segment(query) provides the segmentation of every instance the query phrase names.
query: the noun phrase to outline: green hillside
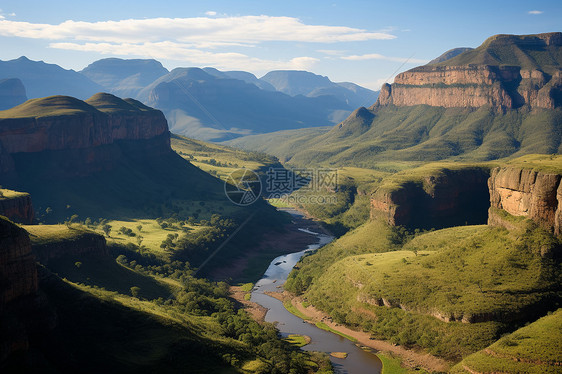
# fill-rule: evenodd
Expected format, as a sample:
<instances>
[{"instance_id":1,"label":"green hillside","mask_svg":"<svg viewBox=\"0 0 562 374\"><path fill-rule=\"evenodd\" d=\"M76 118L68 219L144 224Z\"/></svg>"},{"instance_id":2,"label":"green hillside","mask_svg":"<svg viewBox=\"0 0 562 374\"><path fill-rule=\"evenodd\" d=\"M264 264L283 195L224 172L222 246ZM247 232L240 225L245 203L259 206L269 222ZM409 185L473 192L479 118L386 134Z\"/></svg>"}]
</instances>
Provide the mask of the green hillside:
<instances>
[{"instance_id":1,"label":"green hillside","mask_svg":"<svg viewBox=\"0 0 562 374\"><path fill-rule=\"evenodd\" d=\"M561 361L562 357L562 308L528 325L517 330L513 333L503 337L489 347L467 357L452 369L450 373L491 372L527 373L562 373Z\"/></svg>"},{"instance_id":2,"label":"green hillside","mask_svg":"<svg viewBox=\"0 0 562 374\"><path fill-rule=\"evenodd\" d=\"M407 107L386 106L358 110L339 125L324 133L317 129L306 129L244 137L226 143L250 150L264 151L295 165L355 166L377 168L380 163L399 162L412 162L444 160L459 161L484 161L535 153L551 154L562 152L562 138L562 110L527 109L509 110L504 113L498 113L490 107L482 107L477 109L432 107L424 105Z\"/></svg>"},{"instance_id":3,"label":"green hillside","mask_svg":"<svg viewBox=\"0 0 562 374\"><path fill-rule=\"evenodd\" d=\"M559 264L554 260L541 257L539 249L543 246L558 247L560 242L547 233L527 221L518 232L509 232L504 229L475 226L456 227L423 234L411 239L396 228L391 228L379 221L370 221L310 256L305 257L291 274L286 288L304 296L309 303L331 315L336 322L368 331L376 337L409 347L423 347L431 353L448 359L455 360L484 348L499 338L501 334L553 307L552 301L560 298L559 289L561 281ZM444 322L436 317L453 320Z\"/></svg>"},{"instance_id":4,"label":"green hillside","mask_svg":"<svg viewBox=\"0 0 562 374\"><path fill-rule=\"evenodd\" d=\"M476 49L469 50L445 61L435 64L442 66L458 66L471 64L482 65L503 65L520 66L524 69L538 69L550 74L559 70L562 64L562 50L559 43L546 43L545 40L558 38L560 40L560 33L546 33L548 34L530 35L508 35L502 34L492 36Z\"/></svg>"},{"instance_id":5,"label":"green hillside","mask_svg":"<svg viewBox=\"0 0 562 374\"><path fill-rule=\"evenodd\" d=\"M276 330L269 324L260 325L244 313L238 313L230 298L227 285L194 278L177 263L163 263L145 258L145 265L129 266L116 262L115 258L98 254L80 255L71 252L50 259L47 266L41 268L40 289L57 323L40 336L32 336L30 342L32 354L25 357L17 356L5 363L2 369L12 373L38 369L61 373L80 372L136 373L141 372L177 373L189 368L191 373L252 373L273 371L304 373L326 363L312 363L306 354L297 352L291 345L277 338ZM78 242L81 231L64 227L27 227L33 234L33 243L48 243L54 244L73 239L71 232L76 232Z\"/></svg>"}]
</instances>

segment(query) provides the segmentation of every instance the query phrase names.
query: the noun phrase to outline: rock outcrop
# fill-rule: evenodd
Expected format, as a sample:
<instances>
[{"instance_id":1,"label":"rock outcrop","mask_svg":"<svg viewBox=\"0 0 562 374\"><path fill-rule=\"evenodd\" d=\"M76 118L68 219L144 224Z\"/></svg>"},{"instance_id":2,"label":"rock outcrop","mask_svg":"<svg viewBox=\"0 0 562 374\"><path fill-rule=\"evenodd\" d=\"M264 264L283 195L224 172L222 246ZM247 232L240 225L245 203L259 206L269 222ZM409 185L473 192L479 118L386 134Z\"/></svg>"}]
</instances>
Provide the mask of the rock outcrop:
<instances>
[{"instance_id":1,"label":"rock outcrop","mask_svg":"<svg viewBox=\"0 0 562 374\"><path fill-rule=\"evenodd\" d=\"M371 218L381 217L393 226L403 226L411 228L440 228L468 224L478 224L486 222L489 199L487 184L489 174L486 168L468 167L455 170L443 169L433 175L425 176L419 181L407 181L389 189L384 186L375 192L371 199Z\"/></svg>"},{"instance_id":2,"label":"rock outcrop","mask_svg":"<svg viewBox=\"0 0 562 374\"><path fill-rule=\"evenodd\" d=\"M87 255L90 256L108 256L109 252L107 247L105 238L101 235L92 232L76 229L75 235L58 238L55 240L32 240L32 250L36 257L37 261L44 265L48 265L50 260L61 258L68 255L77 256ZM64 226L60 229L67 230ZM33 236L33 231L30 232ZM69 231L74 229L68 229Z\"/></svg>"},{"instance_id":3,"label":"rock outcrop","mask_svg":"<svg viewBox=\"0 0 562 374\"><path fill-rule=\"evenodd\" d=\"M0 343L0 364L14 352L27 350L29 343L27 328L31 322L28 314L33 312L37 305L38 277L35 259L32 254L29 236L25 231L5 218L0 216Z\"/></svg>"},{"instance_id":4,"label":"rock outcrop","mask_svg":"<svg viewBox=\"0 0 562 374\"><path fill-rule=\"evenodd\" d=\"M0 217L0 311L8 303L16 299L34 294L38 290L36 264L31 249L31 243L27 232L5 218Z\"/></svg>"},{"instance_id":5,"label":"rock outcrop","mask_svg":"<svg viewBox=\"0 0 562 374\"><path fill-rule=\"evenodd\" d=\"M542 50L545 54L562 49L562 33L549 33L529 36L500 35L492 37L476 50L471 50L445 61L418 67L397 75L392 86L385 84L382 89L376 105L381 106L390 105L403 106L426 105L450 108L455 107L463 107L476 108L487 105L500 110L518 108L524 105L533 108L544 108L551 109L562 106L562 71L557 62L540 65L531 57L531 50ZM502 53L505 49L514 53Z\"/></svg>"},{"instance_id":6,"label":"rock outcrop","mask_svg":"<svg viewBox=\"0 0 562 374\"><path fill-rule=\"evenodd\" d=\"M85 102L70 97L58 96L31 100L15 108L0 113L0 181L17 171L17 162L32 163L46 158L53 159L57 165L50 170L41 170L38 172L77 175L88 175L96 171L110 170L120 158L120 154L126 152L130 155L150 153L152 157L171 152L169 133L166 120L162 113L131 99L122 100L109 94L97 94Z\"/></svg>"},{"instance_id":7,"label":"rock outcrop","mask_svg":"<svg viewBox=\"0 0 562 374\"><path fill-rule=\"evenodd\" d=\"M16 106L23 103L27 100L26 91L24 86L20 79L14 78L4 79L0 80L0 110L5 110Z\"/></svg>"},{"instance_id":8,"label":"rock outcrop","mask_svg":"<svg viewBox=\"0 0 562 374\"><path fill-rule=\"evenodd\" d=\"M558 173L543 172L517 167L504 167L493 169L488 183L491 201L488 224L510 227L509 223L502 219L497 213L495 209L500 209L514 216L525 217L534 221L558 235L562 234L562 190L561 183L562 175Z\"/></svg>"},{"instance_id":9,"label":"rock outcrop","mask_svg":"<svg viewBox=\"0 0 562 374\"><path fill-rule=\"evenodd\" d=\"M25 193L20 193L13 191L0 189L0 214L15 222L29 224L33 223L35 217L30 195Z\"/></svg>"}]
</instances>

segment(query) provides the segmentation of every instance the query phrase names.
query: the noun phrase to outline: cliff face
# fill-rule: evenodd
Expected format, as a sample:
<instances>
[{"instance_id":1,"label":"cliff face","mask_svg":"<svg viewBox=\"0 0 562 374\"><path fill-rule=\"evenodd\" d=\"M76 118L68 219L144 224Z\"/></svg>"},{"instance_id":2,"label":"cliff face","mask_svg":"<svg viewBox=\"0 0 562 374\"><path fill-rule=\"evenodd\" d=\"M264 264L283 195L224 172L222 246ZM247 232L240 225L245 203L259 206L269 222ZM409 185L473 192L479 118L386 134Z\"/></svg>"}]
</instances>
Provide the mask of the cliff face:
<instances>
[{"instance_id":1,"label":"cliff face","mask_svg":"<svg viewBox=\"0 0 562 374\"><path fill-rule=\"evenodd\" d=\"M30 224L33 223L35 217L30 195L22 193L16 193L14 197L6 194L10 193L14 193L14 191L0 190L1 193L0 198L0 215L5 216L14 222Z\"/></svg>"},{"instance_id":2,"label":"cliff face","mask_svg":"<svg viewBox=\"0 0 562 374\"><path fill-rule=\"evenodd\" d=\"M87 175L99 170L110 170L118 159L120 153L125 152L141 154L148 152L155 156L171 152L169 134L166 120L162 112L143 106L136 106L108 94L97 94L92 99L92 105L67 97L52 97L43 99L31 100L22 105L0 114L0 142L0 172L6 176L11 172L17 171L17 160L30 162L52 158L58 163L52 170L42 170L43 173L51 172L58 173L67 171L73 175ZM50 109L47 114L42 113L45 107Z\"/></svg>"},{"instance_id":3,"label":"cliff face","mask_svg":"<svg viewBox=\"0 0 562 374\"><path fill-rule=\"evenodd\" d=\"M560 183L562 175L554 173L539 172L532 170L513 167L494 168L488 183L491 201L491 207L489 215L489 224L494 225L510 226L496 212L493 208L501 209L514 216L519 216L531 219L546 228L551 230L557 235L562 234L562 188Z\"/></svg>"},{"instance_id":4,"label":"cliff face","mask_svg":"<svg viewBox=\"0 0 562 374\"><path fill-rule=\"evenodd\" d=\"M32 249L37 259L37 261L44 265L48 264L50 260L60 258L69 255L84 255L105 256L109 255L108 249L106 245L106 241L103 236L89 232L84 232L70 238L54 240L41 243L32 243Z\"/></svg>"},{"instance_id":5,"label":"cliff face","mask_svg":"<svg viewBox=\"0 0 562 374\"><path fill-rule=\"evenodd\" d=\"M8 303L19 298L34 294L38 290L36 264L31 249L31 243L27 232L4 218L0 218L0 311Z\"/></svg>"},{"instance_id":6,"label":"cliff face","mask_svg":"<svg viewBox=\"0 0 562 374\"><path fill-rule=\"evenodd\" d=\"M371 218L380 217L386 220L390 225L414 228L438 228L469 224L477 224L486 222L489 198L486 183L489 173L483 168L466 168L458 170L450 170L444 169L440 174L424 177L420 182L408 182L401 184L398 188L388 189L381 189L375 193L371 199Z\"/></svg>"},{"instance_id":7,"label":"cliff face","mask_svg":"<svg viewBox=\"0 0 562 374\"><path fill-rule=\"evenodd\" d=\"M378 105L410 106L423 104L433 106L450 107L471 107L476 108L486 105L501 109L511 109L527 105L533 108L543 108L552 109L562 105L557 95L562 88L562 81L560 71L550 76L539 70L524 70L519 67L509 66L422 66L400 74L396 77L393 86L386 84L381 90Z\"/></svg>"},{"instance_id":8,"label":"cliff face","mask_svg":"<svg viewBox=\"0 0 562 374\"><path fill-rule=\"evenodd\" d=\"M470 107L475 108L488 105L501 110L516 108L526 105L532 108L543 108L552 109L561 106L562 78L559 61L550 61L556 53L549 53L562 49L562 33L550 33L530 36L516 36L500 35L491 38L478 48L464 53L444 62L417 67L396 76L393 86L385 85L381 91L377 105L413 106L423 104L432 106L451 107ZM541 60L543 65L538 65L537 60ZM538 52L545 55L539 58Z\"/></svg>"}]
</instances>

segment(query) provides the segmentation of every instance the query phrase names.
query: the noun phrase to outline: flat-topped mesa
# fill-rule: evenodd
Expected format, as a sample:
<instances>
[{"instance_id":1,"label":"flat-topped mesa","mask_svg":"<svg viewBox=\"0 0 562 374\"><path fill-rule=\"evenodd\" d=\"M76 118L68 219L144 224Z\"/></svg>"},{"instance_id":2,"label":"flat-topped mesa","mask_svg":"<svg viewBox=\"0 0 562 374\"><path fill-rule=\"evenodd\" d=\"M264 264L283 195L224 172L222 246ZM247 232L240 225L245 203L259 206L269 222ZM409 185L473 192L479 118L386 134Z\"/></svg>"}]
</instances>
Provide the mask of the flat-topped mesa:
<instances>
[{"instance_id":1,"label":"flat-topped mesa","mask_svg":"<svg viewBox=\"0 0 562 374\"><path fill-rule=\"evenodd\" d=\"M47 152L62 161L59 166L64 169L66 163L72 164L72 170L87 174L95 171L111 169L119 152L138 153L149 153L153 156L171 151L167 122L162 112L148 107L133 99L121 99L109 94L100 93L85 101L66 96L55 96L30 100L12 109L0 112L0 173L7 173L18 168L13 162L32 154L43 155Z\"/></svg>"},{"instance_id":2,"label":"flat-topped mesa","mask_svg":"<svg viewBox=\"0 0 562 374\"><path fill-rule=\"evenodd\" d=\"M397 75L392 85L385 84L382 88L376 106L392 105L401 106L428 105L432 106L477 108L486 105L502 110L517 108L525 105L531 108L544 108L551 109L562 106L562 72L559 57L562 46L562 33L517 36L513 35L497 35L490 38L478 48L466 51L450 59L434 64L417 67Z\"/></svg>"}]
</instances>

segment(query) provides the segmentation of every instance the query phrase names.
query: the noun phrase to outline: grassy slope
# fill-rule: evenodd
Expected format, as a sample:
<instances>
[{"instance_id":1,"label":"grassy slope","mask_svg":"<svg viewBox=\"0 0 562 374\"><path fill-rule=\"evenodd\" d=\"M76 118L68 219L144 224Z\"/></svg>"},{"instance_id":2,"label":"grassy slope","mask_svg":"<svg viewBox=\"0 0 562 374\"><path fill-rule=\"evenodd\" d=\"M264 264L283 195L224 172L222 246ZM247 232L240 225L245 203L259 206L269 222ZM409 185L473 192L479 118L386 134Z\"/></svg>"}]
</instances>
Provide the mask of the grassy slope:
<instances>
[{"instance_id":1,"label":"grassy slope","mask_svg":"<svg viewBox=\"0 0 562 374\"><path fill-rule=\"evenodd\" d=\"M562 372L560 365L562 358L562 308L528 325L517 330L511 334L503 337L489 347L467 357L460 363L451 369L451 373L468 373L467 368L480 372L538 373L558 373Z\"/></svg>"},{"instance_id":2,"label":"grassy slope","mask_svg":"<svg viewBox=\"0 0 562 374\"><path fill-rule=\"evenodd\" d=\"M397 161L413 163L423 161L450 160L473 162L520 156L531 153L553 154L561 151L561 132L562 110L530 109L521 108L500 113L486 106L476 109L431 107L426 105L407 107L389 106L360 111L326 133L315 132L310 129L294 130L290 132L278 132L233 140L229 144L248 149L268 152L295 165L356 166L374 168Z\"/></svg>"},{"instance_id":3,"label":"grassy slope","mask_svg":"<svg viewBox=\"0 0 562 374\"><path fill-rule=\"evenodd\" d=\"M508 315L540 302L550 295L555 294L560 282L559 268L550 260L542 259L536 249L538 245L557 245L556 240L538 228L527 232L509 233L504 230L477 226L460 227L441 230L419 236L402 246L395 239L400 238L381 222L371 221L346 235L312 255L305 257L290 276L287 286L290 291L301 292L314 305L330 314L338 322L363 328L378 337L408 346L417 345L428 349L431 353L457 360L494 342L502 332L515 325L502 323L502 313ZM434 312L459 316L492 314L496 321L470 324L455 322L443 322L430 315ZM367 301L382 298L416 312L407 312L401 309L375 306ZM532 314L521 318L532 318Z\"/></svg>"},{"instance_id":4,"label":"grassy slope","mask_svg":"<svg viewBox=\"0 0 562 374\"><path fill-rule=\"evenodd\" d=\"M174 373L187 369L194 373L250 373L267 371L274 362L256 348L261 344L266 344L271 353L276 352L287 368L281 372L289 371L287 354L296 359L294 348L278 340L275 332L268 326L261 326L243 314L238 314L226 297L226 286L192 278L182 271L166 272L167 267L160 267L158 276L150 272L149 267L138 266L134 269L119 264L111 256L70 254L50 259L47 268L42 269L40 287L57 317L56 328L31 339L32 350L37 357L32 364L15 357L6 366L9 372L25 372L33 370L55 370L62 373L73 372L146 373L151 372ZM79 240L85 231L77 227L39 225L24 227L31 232L32 243L45 244ZM311 370L325 364L320 357L307 365ZM140 287L139 292L133 298L130 287ZM303 356L299 362L309 358Z\"/></svg>"},{"instance_id":5,"label":"grassy slope","mask_svg":"<svg viewBox=\"0 0 562 374\"><path fill-rule=\"evenodd\" d=\"M29 196L29 194L24 192L22 192L6 189L0 188L0 200L7 200L20 197Z\"/></svg>"},{"instance_id":6,"label":"grassy slope","mask_svg":"<svg viewBox=\"0 0 562 374\"><path fill-rule=\"evenodd\" d=\"M534 35L493 35L477 48L468 51L436 65L445 66L459 66L471 64L522 66L522 68L531 70L538 69L551 74L559 69L559 67L562 62L562 50L558 47L553 45L541 47L535 43L539 42Z\"/></svg>"}]
</instances>

